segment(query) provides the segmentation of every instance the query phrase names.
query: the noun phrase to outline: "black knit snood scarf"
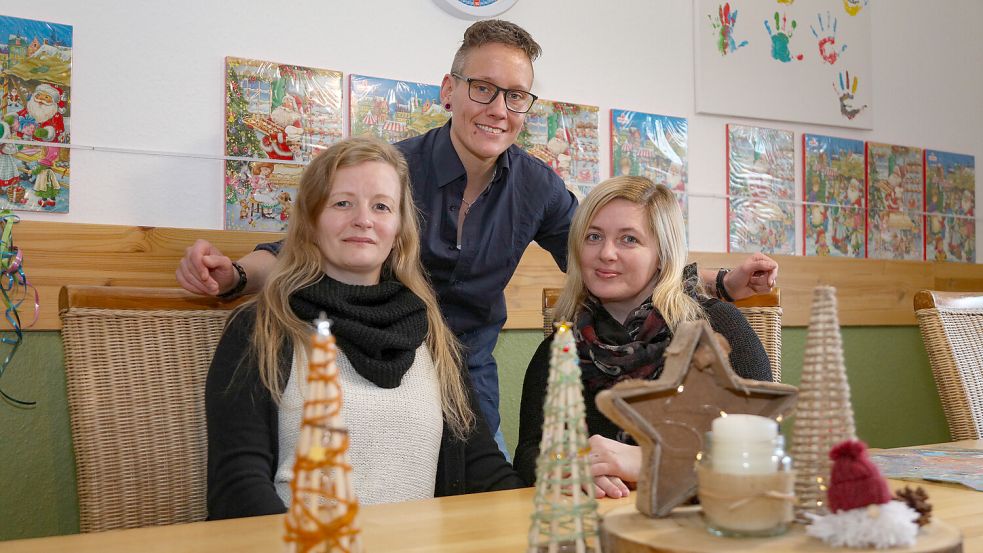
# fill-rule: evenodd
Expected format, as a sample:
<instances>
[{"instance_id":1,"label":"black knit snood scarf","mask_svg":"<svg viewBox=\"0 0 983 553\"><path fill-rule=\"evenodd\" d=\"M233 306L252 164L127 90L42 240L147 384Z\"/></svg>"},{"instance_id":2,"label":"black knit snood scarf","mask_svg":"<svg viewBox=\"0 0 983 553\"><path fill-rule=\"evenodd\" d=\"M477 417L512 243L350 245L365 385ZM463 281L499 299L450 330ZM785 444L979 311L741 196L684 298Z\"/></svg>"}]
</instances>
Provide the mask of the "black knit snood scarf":
<instances>
[{"instance_id":1,"label":"black knit snood scarf","mask_svg":"<svg viewBox=\"0 0 983 553\"><path fill-rule=\"evenodd\" d=\"M321 280L294 293L290 299L290 306L299 319L312 322L323 311L332 322L331 331L335 335L338 345L360 375L382 388L394 388L399 386L403 376L414 362L416 351L425 339L428 329L425 303L396 279L384 280L377 285L363 286L342 283L325 275Z\"/></svg>"}]
</instances>

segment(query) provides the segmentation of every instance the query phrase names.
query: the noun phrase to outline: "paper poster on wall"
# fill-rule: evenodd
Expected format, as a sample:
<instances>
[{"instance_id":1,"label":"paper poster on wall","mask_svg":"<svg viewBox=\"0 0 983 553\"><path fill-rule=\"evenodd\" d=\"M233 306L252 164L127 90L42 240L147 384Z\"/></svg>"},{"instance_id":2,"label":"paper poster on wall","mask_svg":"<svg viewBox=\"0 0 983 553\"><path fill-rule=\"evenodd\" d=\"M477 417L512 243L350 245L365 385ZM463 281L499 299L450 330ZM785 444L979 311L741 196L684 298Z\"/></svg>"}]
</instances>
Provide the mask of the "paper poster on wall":
<instances>
[{"instance_id":1,"label":"paper poster on wall","mask_svg":"<svg viewBox=\"0 0 983 553\"><path fill-rule=\"evenodd\" d=\"M684 118L624 110L612 109L610 125L611 133L611 176L627 175L644 176L656 183L665 185L674 190L685 220L687 217L687 197L685 193L688 175L687 152L688 123Z\"/></svg>"},{"instance_id":2,"label":"paper poster on wall","mask_svg":"<svg viewBox=\"0 0 983 553\"><path fill-rule=\"evenodd\" d=\"M803 134L803 193L804 203L803 212L804 254L854 257L865 258L865 227L866 215L864 187L864 141L810 134Z\"/></svg>"},{"instance_id":3,"label":"paper poster on wall","mask_svg":"<svg viewBox=\"0 0 983 553\"><path fill-rule=\"evenodd\" d=\"M867 231L868 258L920 260L924 259L923 228L924 191L923 170L923 151L919 148L868 142L866 146L867 152L867 177L866 181L868 213Z\"/></svg>"},{"instance_id":4,"label":"paper poster on wall","mask_svg":"<svg viewBox=\"0 0 983 553\"><path fill-rule=\"evenodd\" d=\"M538 99L526 116L525 123L516 140L516 144L551 167L564 181L568 189L581 199L599 182L599 136L598 107L542 99Z\"/></svg>"},{"instance_id":5,"label":"paper poster on wall","mask_svg":"<svg viewBox=\"0 0 983 553\"><path fill-rule=\"evenodd\" d=\"M72 26L0 15L0 124L0 139L32 142L26 145L0 141L0 209L65 213L69 211L70 149L53 145L70 143L71 74L72 58Z\"/></svg>"},{"instance_id":6,"label":"paper poster on wall","mask_svg":"<svg viewBox=\"0 0 983 553\"><path fill-rule=\"evenodd\" d=\"M281 161L308 161L342 137L342 74L337 71L231 57L226 57L226 155L240 157L267 159L271 161L227 161L225 167L225 228L229 230L250 230L276 232L286 230L303 166L276 162Z\"/></svg>"},{"instance_id":7,"label":"paper poster on wall","mask_svg":"<svg viewBox=\"0 0 983 553\"><path fill-rule=\"evenodd\" d=\"M696 0L694 12L694 39L695 105L698 112L869 129L873 128L871 30L871 8L866 0L799 0L791 2Z\"/></svg>"},{"instance_id":8,"label":"paper poster on wall","mask_svg":"<svg viewBox=\"0 0 983 553\"><path fill-rule=\"evenodd\" d=\"M450 119L450 113L443 108L440 99L440 87L436 85L356 75L350 75L351 100L350 105L350 120L351 136L374 136L388 142L392 143L423 134L432 129L443 125Z\"/></svg>"},{"instance_id":9,"label":"paper poster on wall","mask_svg":"<svg viewBox=\"0 0 983 553\"><path fill-rule=\"evenodd\" d=\"M926 149L924 154L925 164L926 212L926 259L932 261L976 262L975 238L975 156Z\"/></svg>"},{"instance_id":10,"label":"paper poster on wall","mask_svg":"<svg viewBox=\"0 0 983 553\"><path fill-rule=\"evenodd\" d=\"M728 220L728 252L757 252L793 254L795 249L794 170L794 152L793 135L791 131L727 124L727 193L729 197Z\"/></svg>"}]
</instances>

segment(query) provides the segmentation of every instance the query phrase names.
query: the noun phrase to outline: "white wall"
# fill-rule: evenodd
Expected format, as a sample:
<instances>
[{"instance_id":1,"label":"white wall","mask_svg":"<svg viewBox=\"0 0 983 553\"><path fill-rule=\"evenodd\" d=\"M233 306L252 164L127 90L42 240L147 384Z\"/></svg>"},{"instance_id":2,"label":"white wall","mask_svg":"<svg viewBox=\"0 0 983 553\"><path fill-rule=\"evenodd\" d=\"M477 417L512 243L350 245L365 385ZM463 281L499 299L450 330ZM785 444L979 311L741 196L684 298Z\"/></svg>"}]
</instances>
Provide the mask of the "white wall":
<instances>
[{"instance_id":1,"label":"white wall","mask_svg":"<svg viewBox=\"0 0 983 553\"><path fill-rule=\"evenodd\" d=\"M288 2L181 0L35 0L31 2L4 2L0 14L73 24L72 144L221 156L223 148L224 56L231 55L334 69L344 72L439 83L469 22L452 17L429 0L295 0ZM608 109L619 108L689 117L689 189L694 193L723 194L725 187L724 125L729 122L780 127L799 133L808 132L932 148L974 155L983 165L983 44L976 29L983 16L983 3L978 0L873 0L872 13L874 131L696 115L693 106L693 3L683 0L522 0L503 16L529 30L546 52L536 64L535 92L543 97L601 106L601 152L608 151ZM68 215L24 214L22 218L76 222L179 227L222 228L221 161L72 150L71 211ZM691 199L691 249L720 252L726 248L723 200ZM983 186L977 177L977 207L983 209ZM983 243L983 223L977 221L977 250ZM602 159L601 175L609 174L608 159ZM801 162L797 162L797 182L801 182Z\"/></svg>"}]
</instances>

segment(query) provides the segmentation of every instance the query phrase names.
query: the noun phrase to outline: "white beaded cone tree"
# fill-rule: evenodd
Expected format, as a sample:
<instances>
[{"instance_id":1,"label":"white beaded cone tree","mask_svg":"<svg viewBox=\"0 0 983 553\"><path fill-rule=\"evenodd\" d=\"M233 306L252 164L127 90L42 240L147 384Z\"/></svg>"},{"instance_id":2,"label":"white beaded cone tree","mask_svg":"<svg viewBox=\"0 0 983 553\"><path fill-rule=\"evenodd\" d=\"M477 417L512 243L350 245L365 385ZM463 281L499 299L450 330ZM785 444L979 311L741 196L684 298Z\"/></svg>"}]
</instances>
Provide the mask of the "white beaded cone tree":
<instances>
[{"instance_id":1,"label":"white beaded cone tree","mask_svg":"<svg viewBox=\"0 0 983 553\"><path fill-rule=\"evenodd\" d=\"M556 553L567 552L586 553L599 550L597 543L598 517L590 468L581 373L572 331L568 323L560 323L551 346L550 371L544 407L544 421L536 472L536 487L532 520L529 537L529 553Z\"/></svg>"},{"instance_id":2,"label":"white beaded cone tree","mask_svg":"<svg viewBox=\"0 0 983 553\"><path fill-rule=\"evenodd\" d=\"M323 314L316 324L316 332L312 335L306 395L295 459L291 504L285 519L285 550L289 553L326 552L352 553L362 551L356 519L359 505L352 489L351 468L347 454L349 443L348 432L341 415L342 400L338 369L336 363L337 350L334 337L330 333L330 324Z\"/></svg>"},{"instance_id":3,"label":"white beaded cone tree","mask_svg":"<svg viewBox=\"0 0 983 553\"><path fill-rule=\"evenodd\" d=\"M845 440L855 439L855 425L844 361L835 288L826 286L815 287L808 332L806 340L803 366L793 430L791 453L797 472L795 487L800 512L824 513L827 487L832 463L828 456L833 446Z\"/></svg>"}]
</instances>

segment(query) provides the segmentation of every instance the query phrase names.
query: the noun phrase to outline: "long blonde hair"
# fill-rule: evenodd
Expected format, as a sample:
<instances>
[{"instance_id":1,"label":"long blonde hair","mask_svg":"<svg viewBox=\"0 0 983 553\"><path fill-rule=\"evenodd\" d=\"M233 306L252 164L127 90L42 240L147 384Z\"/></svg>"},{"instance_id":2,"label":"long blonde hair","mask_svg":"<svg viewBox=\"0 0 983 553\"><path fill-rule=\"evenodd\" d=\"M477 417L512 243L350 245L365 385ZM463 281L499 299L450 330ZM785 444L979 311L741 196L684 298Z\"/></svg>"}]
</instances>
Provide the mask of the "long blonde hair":
<instances>
[{"instance_id":1,"label":"long blonde hair","mask_svg":"<svg viewBox=\"0 0 983 553\"><path fill-rule=\"evenodd\" d=\"M252 301L256 307L256 322L252 338L252 352L257 357L261 380L278 403L282 395L279 352L283 344L307 345L312 331L310 323L297 318L289 304L289 298L297 291L315 283L323 277L322 256L317 240L317 222L330 194L335 176L339 169L369 162L382 162L394 168L400 181L399 230L390 254L383 264L382 273L392 275L426 304L428 331L425 342L434 362L441 392L443 417L455 436L464 437L474 423L474 414L471 409L461 371L462 356L457 340L444 321L436 297L421 266L418 220L411 190L409 172L405 159L395 147L371 138L349 138L333 145L314 159L303 172L289 229L276 263L263 288Z\"/></svg>"},{"instance_id":2,"label":"long blonde hair","mask_svg":"<svg viewBox=\"0 0 983 553\"><path fill-rule=\"evenodd\" d=\"M705 318L705 314L699 303L684 290L683 273L687 257L687 247L682 213L672 191L664 185L657 185L647 178L635 176L620 176L606 180L592 189L573 217L568 238L568 263L565 284L556 305L556 319L574 321L588 293L581 269L581 251L590 226L599 211L614 200L623 199L642 207L651 233L657 246L659 266L652 293L653 304L662 315L672 331L682 322Z\"/></svg>"}]
</instances>

